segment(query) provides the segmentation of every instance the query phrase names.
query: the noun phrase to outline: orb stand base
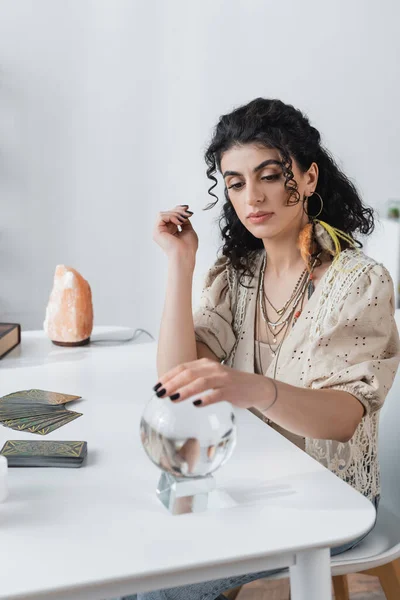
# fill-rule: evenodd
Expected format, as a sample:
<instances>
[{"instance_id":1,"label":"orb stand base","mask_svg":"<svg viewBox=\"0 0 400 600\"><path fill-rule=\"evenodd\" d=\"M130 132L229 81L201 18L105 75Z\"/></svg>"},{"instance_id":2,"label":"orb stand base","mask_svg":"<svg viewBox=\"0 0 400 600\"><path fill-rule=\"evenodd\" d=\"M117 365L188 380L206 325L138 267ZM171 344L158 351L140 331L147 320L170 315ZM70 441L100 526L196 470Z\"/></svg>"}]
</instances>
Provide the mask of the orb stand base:
<instances>
[{"instance_id":1,"label":"orb stand base","mask_svg":"<svg viewBox=\"0 0 400 600\"><path fill-rule=\"evenodd\" d=\"M210 475L200 478L177 478L169 473L163 472L158 483L156 492L158 497L165 507L174 515L195 512L205 511L208 506L208 494L216 488L216 481L212 475Z\"/></svg>"}]
</instances>

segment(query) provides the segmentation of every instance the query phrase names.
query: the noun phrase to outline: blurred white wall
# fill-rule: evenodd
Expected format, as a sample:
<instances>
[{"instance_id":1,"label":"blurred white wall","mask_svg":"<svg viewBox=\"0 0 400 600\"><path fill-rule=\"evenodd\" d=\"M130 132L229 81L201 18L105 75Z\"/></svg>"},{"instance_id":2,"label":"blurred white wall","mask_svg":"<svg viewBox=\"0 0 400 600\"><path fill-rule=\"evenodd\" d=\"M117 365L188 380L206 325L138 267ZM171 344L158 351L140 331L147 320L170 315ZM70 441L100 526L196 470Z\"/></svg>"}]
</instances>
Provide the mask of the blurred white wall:
<instances>
[{"instance_id":1,"label":"blurred white wall","mask_svg":"<svg viewBox=\"0 0 400 600\"><path fill-rule=\"evenodd\" d=\"M213 261L219 242L215 222L219 211L201 212L209 200L202 154L219 115L258 96L277 97L304 110L322 133L325 142L358 185L367 203L379 208L388 198L400 197L399 161L400 85L398 74L400 4L395 0L384 0L380 3L340 0L330 3L313 0L277 2L265 0L198 0L1 0L0 5L0 194L2 211L0 225L0 320L20 321L25 329L41 327L55 267L60 262L77 268L92 284L96 324L121 324L145 328L157 335L163 302L166 260L151 238L156 212L187 202L194 212L193 223L201 238L193 297L197 300L205 270Z\"/></svg>"}]
</instances>

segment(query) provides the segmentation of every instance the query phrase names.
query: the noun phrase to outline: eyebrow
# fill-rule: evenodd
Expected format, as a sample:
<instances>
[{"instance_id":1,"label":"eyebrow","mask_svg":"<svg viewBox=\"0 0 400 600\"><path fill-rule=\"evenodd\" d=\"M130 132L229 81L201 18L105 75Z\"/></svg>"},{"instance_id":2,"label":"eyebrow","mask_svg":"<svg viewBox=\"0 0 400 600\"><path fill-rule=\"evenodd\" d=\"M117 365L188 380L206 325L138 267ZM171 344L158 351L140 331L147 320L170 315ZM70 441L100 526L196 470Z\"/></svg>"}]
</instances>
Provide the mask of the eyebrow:
<instances>
[{"instance_id":1,"label":"eyebrow","mask_svg":"<svg viewBox=\"0 0 400 600\"><path fill-rule=\"evenodd\" d=\"M261 163L253 169L253 173L256 173L261 170L265 167L272 164L282 166L282 164L280 161L272 159L267 159ZM223 178L227 177L228 176L242 176L242 174L238 172L228 170L223 174Z\"/></svg>"}]
</instances>

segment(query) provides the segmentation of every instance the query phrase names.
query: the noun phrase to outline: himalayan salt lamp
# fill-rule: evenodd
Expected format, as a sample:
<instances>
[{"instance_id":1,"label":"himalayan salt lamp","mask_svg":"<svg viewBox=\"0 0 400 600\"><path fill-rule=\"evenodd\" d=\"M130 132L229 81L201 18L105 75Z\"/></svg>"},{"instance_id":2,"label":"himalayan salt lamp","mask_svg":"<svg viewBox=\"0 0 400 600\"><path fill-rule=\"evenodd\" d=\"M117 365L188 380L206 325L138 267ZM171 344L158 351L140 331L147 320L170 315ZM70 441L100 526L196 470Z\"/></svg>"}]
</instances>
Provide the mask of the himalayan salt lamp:
<instances>
[{"instance_id":1,"label":"himalayan salt lamp","mask_svg":"<svg viewBox=\"0 0 400 600\"><path fill-rule=\"evenodd\" d=\"M44 324L44 331L54 344L62 346L81 346L89 343L93 325L93 311L91 291L89 284L75 269L58 264L55 271L54 281L47 308Z\"/></svg>"}]
</instances>

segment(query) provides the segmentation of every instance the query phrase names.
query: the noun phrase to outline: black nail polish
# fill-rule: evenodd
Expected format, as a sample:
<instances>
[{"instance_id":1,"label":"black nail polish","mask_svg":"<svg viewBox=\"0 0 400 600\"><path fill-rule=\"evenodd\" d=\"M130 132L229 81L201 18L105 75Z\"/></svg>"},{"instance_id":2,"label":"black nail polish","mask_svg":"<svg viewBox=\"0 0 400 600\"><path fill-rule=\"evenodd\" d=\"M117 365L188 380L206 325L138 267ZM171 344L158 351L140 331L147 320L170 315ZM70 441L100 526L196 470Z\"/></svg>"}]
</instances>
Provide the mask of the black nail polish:
<instances>
[{"instance_id":1,"label":"black nail polish","mask_svg":"<svg viewBox=\"0 0 400 600\"><path fill-rule=\"evenodd\" d=\"M187 219L187 217L178 216L177 218L183 223L185 223Z\"/></svg>"},{"instance_id":2,"label":"black nail polish","mask_svg":"<svg viewBox=\"0 0 400 600\"><path fill-rule=\"evenodd\" d=\"M162 385L162 383L160 382L156 384L153 388L154 391L157 391Z\"/></svg>"},{"instance_id":3,"label":"black nail polish","mask_svg":"<svg viewBox=\"0 0 400 600\"><path fill-rule=\"evenodd\" d=\"M233 429L229 429L222 437L222 438L229 437L230 434L232 433Z\"/></svg>"},{"instance_id":4,"label":"black nail polish","mask_svg":"<svg viewBox=\"0 0 400 600\"><path fill-rule=\"evenodd\" d=\"M187 210L186 210L185 212L191 215L195 214L191 211Z\"/></svg>"},{"instance_id":5,"label":"black nail polish","mask_svg":"<svg viewBox=\"0 0 400 600\"><path fill-rule=\"evenodd\" d=\"M178 393L176 393L172 395L171 394L170 399L173 401L177 400L180 396L180 394Z\"/></svg>"},{"instance_id":6,"label":"black nail polish","mask_svg":"<svg viewBox=\"0 0 400 600\"><path fill-rule=\"evenodd\" d=\"M198 406L202 404L202 400L200 399L196 399L198 400L193 401L193 404L196 406Z\"/></svg>"},{"instance_id":7,"label":"black nail polish","mask_svg":"<svg viewBox=\"0 0 400 600\"><path fill-rule=\"evenodd\" d=\"M183 205L178 205L182 207L187 207L190 205L181 204Z\"/></svg>"},{"instance_id":8,"label":"black nail polish","mask_svg":"<svg viewBox=\"0 0 400 600\"><path fill-rule=\"evenodd\" d=\"M157 397L159 397L159 398L165 395L166 391L163 387L160 391L156 392Z\"/></svg>"}]
</instances>

